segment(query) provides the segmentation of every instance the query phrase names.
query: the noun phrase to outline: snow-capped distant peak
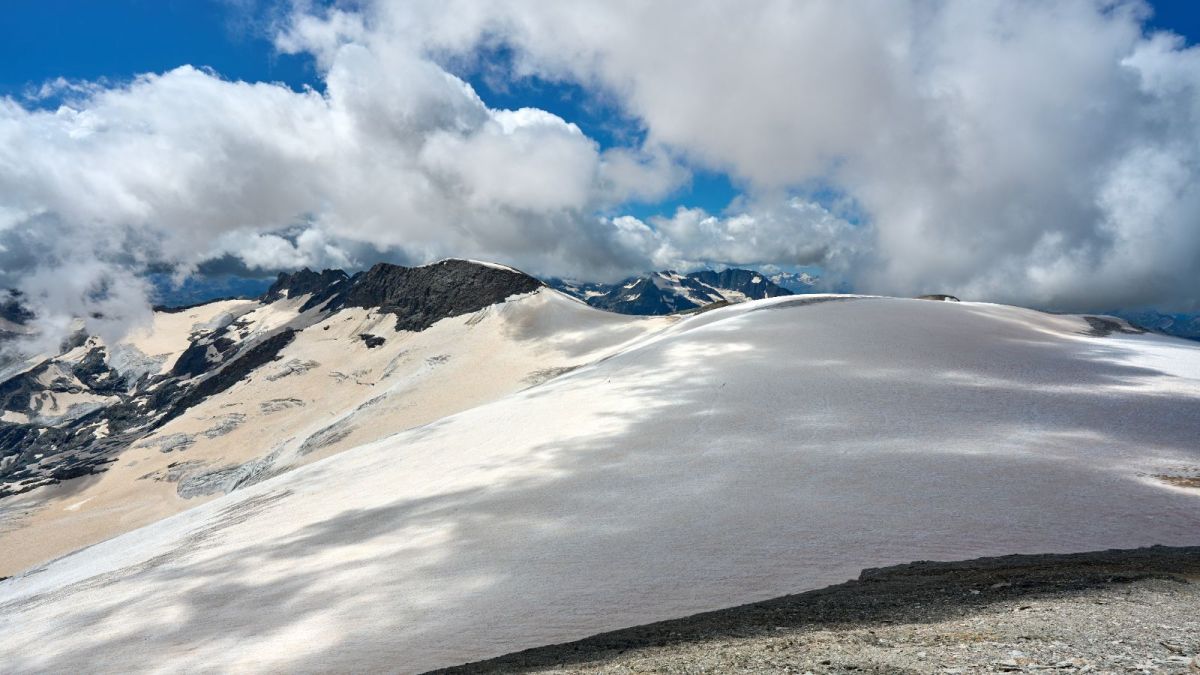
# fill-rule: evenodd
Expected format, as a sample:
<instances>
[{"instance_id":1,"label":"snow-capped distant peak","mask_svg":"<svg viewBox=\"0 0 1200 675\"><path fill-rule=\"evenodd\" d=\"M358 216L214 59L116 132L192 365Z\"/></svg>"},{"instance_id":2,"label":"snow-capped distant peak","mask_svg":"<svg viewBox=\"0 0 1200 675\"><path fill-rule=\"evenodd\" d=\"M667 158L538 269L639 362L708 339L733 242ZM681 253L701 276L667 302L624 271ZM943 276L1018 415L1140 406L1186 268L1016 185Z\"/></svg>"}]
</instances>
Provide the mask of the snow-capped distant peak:
<instances>
[{"instance_id":1,"label":"snow-capped distant peak","mask_svg":"<svg viewBox=\"0 0 1200 675\"><path fill-rule=\"evenodd\" d=\"M812 288L818 284L820 278L806 272L792 273L783 272L769 276L770 282L794 292L810 292Z\"/></svg>"},{"instance_id":2,"label":"snow-capped distant peak","mask_svg":"<svg viewBox=\"0 0 1200 675\"><path fill-rule=\"evenodd\" d=\"M550 284L557 289L584 300L593 306L625 314L666 314L697 309L719 302L733 303L792 294L791 290L774 283L763 275L750 270L730 268L719 272L707 270L683 274L674 270L656 271L641 277L634 277L617 284L581 284L573 281L551 280Z\"/></svg>"}]
</instances>

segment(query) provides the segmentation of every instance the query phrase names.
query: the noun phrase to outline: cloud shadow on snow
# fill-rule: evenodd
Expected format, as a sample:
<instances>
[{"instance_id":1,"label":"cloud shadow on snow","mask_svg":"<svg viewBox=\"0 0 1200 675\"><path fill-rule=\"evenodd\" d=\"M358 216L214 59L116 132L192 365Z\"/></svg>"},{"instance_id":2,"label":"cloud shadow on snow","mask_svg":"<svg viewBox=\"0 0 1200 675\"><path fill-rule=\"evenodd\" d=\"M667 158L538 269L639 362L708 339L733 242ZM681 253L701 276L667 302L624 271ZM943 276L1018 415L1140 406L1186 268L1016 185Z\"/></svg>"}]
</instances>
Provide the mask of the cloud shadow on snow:
<instances>
[{"instance_id":1,"label":"cloud shadow on snow","mask_svg":"<svg viewBox=\"0 0 1200 675\"><path fill-rule=\"evenodd\" d=\"M622 405L602 416L604 432L539 443L528 452L549 465L506 481L363 508L343 508L297 531L255 541L228 557L203 552L251 512L227 514L224 530L191 537L166 559L105 575L28 602L62 601L87 590L111 594L100 609L77 610L64 625L38 626L37 647L5 655L14 670L62 670L84 665L103 669L111 650L135 648L147 656L188 647L214 652L303 629L317 635L306 651L258 666L343 670L385 664L403 671L451 665L524 648L817 588L854 577L860 569L921 559L953 560L1008 553L1087 551L1116 546L1200 544L1200 496L1154 484L1127 467L1150 460L1200 463L1198 397L1110 391L1143 385L1159 371L1120 363L1119 348L1079 347L995 323L996 346L978 352L958 353L965 316L945 312L940 332L901 322L877 322L833 302L756 321L754 342L738 340L749 324L741 318L693 329L683 348L668 340L577 371L525 392L526 404L587 389L599 375L621 382ZM145 607L171 612L150 631L101 634ZM263 484L255 513L286 509L287 476ZM393 440L412 443L440 433L453 421L441 421ZM836 335L805 328L831 319L852 324ZM939 354L945 368L930 367L929 354Z\"/></svg>"}]
</instances>

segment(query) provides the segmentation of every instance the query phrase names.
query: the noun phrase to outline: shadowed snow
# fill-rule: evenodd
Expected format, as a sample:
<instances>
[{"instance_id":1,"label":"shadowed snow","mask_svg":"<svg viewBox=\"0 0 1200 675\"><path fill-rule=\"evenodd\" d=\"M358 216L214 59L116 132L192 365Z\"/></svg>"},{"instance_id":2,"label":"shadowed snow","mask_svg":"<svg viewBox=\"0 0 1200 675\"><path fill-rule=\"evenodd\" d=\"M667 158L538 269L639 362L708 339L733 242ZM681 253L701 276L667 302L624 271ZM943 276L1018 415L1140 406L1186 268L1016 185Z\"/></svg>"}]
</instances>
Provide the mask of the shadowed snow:
<instances>
[{"instance_id":1,"label":"shadowed snow","mask_svg":"<svg viewBox=\"0 0 1200 675\"><path fill-rule=\"evenodd\" d=\"M1174 467L1200 465L1200 346L1154 335L1089 335L1085 320L993 305L888 299L779 298L720 309L692 317L599 362L490 403L331 457L97 545L0 584L0 660L11 670L424 670L636 624L812 589L855 576L860 569L915 560L1200 543L1200 492L1152 478ZM509 329L534 341L547 331L531 316Z\"/></svg>"}]
</instances>

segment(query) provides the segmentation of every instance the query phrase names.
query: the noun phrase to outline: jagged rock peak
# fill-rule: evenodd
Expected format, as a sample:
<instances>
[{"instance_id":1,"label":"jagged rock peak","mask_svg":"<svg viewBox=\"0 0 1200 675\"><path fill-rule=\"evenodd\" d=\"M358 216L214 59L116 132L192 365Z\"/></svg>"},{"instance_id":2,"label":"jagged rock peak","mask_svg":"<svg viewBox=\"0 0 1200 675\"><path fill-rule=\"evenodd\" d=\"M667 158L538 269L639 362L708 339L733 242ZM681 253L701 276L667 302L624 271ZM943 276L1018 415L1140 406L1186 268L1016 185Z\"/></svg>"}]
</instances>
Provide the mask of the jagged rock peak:
<instances>
[{"instance_id":1,"label":"jagged rock peak","mask_svg":"<svg viewBox=\"0 0 1200 675\"><path fill-rule=\"evenodd\" d=\"M758 272L751 270L735 268L727 268L719 272L708 270L693 272L687 276L715 288L735 290L743 293L752 299L759 299L793 294L791 291L776 284Z\"/></svg>"},{"instance_id":2,"label":"jagged rock peak","mask_svg":"<svg viewBox=\"0 0 1200 675\"><path fill-rule=\"evenodd\" d=\"M287 297L295 297L306 294L320 294L329 290L332 286L348 279L347 273L339 269L327 269L317 273L306 267L296 272L290 273L280 273L275 281L261 299L265 302L272 302Z\"/></svg>"}]
</instances>

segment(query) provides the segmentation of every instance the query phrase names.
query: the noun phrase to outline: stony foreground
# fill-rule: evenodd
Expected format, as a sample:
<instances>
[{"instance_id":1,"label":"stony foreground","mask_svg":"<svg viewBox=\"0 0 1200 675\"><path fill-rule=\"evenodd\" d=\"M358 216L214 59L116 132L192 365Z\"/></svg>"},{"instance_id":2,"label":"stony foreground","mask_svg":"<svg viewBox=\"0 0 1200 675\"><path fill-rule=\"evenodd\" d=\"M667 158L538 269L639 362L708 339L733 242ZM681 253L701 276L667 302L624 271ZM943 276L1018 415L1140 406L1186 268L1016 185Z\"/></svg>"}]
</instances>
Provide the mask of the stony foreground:
<instances>
[{"instance_id":1,"label":"stony foreground","mask_svg":"<svg viewBox=\"0 0 1200 675\"><path fill-rule=\"evenodd\" d=\"M1046 672L1069 673L1200 673L1200 548L1154 548L1066 555L1010 556L952 563L917 563L864 572L858 580L812 592L604 634L576 642L530 650L443 672L715 673L720 672L903 673Z\"/></svg>"}]
</instances>

